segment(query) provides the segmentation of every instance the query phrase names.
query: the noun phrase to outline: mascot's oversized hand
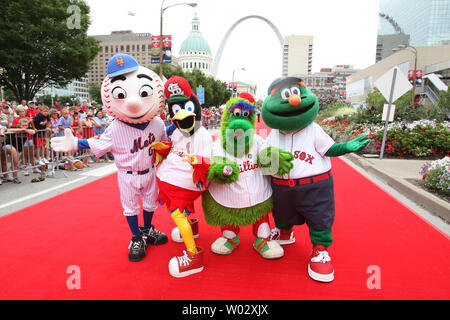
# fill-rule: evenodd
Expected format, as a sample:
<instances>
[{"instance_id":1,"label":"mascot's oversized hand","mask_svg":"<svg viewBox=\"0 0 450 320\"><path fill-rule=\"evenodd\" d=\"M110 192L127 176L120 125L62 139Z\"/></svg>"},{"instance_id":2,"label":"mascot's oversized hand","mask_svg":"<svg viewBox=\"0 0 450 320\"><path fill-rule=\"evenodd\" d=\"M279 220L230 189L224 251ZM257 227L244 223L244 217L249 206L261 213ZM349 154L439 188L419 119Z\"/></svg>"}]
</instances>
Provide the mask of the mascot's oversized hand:
<instances>
[{"instance_id":1,"label":"mascot's oversized hand","mask_svg":"<svg viewBox=\"0 0 450 320\"><path fill-rule=\"evenodd\" d=\"M275 174L281 176L290 172L293 167L293 163L294 157L292 153L278 148L272 147L268 147L260 152L257 157L257 162L263 173L271 175Z\"/></svg>"},{"instance_id":2,"label":"mascot's oversized hand","mask_svg":"<svg viewBox=\"0 0 450 320\"><path fill-rule=\"evenodd\" d=\"M368 138L367 140L365 135L362 135L346 143L346 148L348 152L355 152L359 151L365 147L370 141Z\"/></svg>"},{"instance_id":3,"label":"mascot's oversized hand","mask_svg":"<svg viewBox=\"0 0 450 320\"><path fill-rule=\"evenodd\" d=\"M78 149L78 138L74 136L73 137L72 131L68 128L67 127L64 131L65 135L62 137L55 137L51 139L51 147L54 151L59 152L64 152L77 151Z\"/></svg>"},{"instance_id":4,"label":"mascot's oversized hand","mask_svg":"<svg viewBox=\"0 0 450 320\"><path fill-rule=\"evenodd\" d=\"M170 152L172 146L172 142L167 142L163 141L161 142L156 142L152 143L151 148L156 151L155 152L155 160L154 162L155 166L158 166Z\"/></svg>"},{"instance_id":5,"label":"mascot's oversized hand","mask_svg":"<svg viewBox=\"0 0 450 320\"><path fill-rule=\"evenodd\" d=\"M193 168L193 182L196 187L201 191L206 190L206 182L207 178L208 170L210 166L210 160L205 157L197 156L190 154L186 154L182 160L187 162L191 164Z\"/></svg>"},{"instance_id":6,"label":"mascot's oversized hand","mask_svg":"<svg viewBox=\"0 0 450 320\"><path fill-rule=\"evenodd\" d=\"M231 161L224 157L215 156L211 158L211 163L208 172L208 179L217 183L222 184L226 184L238 181L239 169L236 163Z\"/></svg>"}]
</instances>

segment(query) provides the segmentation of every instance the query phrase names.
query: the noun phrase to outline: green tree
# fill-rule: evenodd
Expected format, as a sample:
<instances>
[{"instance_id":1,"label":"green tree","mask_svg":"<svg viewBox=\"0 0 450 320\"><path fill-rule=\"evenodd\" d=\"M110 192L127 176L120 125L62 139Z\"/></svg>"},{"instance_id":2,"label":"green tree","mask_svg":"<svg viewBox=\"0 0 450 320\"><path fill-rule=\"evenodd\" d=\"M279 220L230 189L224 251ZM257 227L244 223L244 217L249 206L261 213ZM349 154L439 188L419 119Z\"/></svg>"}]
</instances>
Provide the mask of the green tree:
<instances>
[{"instance_id":1,"label":"green tree","mask_svg":"<svg viewBox=\"0 0 450 320\"><path fill-rule=\"evenodd\" d=\"M64 86L74 79L79 79L85 76L89 69L91 61L99 51L98 40L87 36L87 32L89 25L89 7L83 0L17 0L13 1L5 0L0 0L1 15L0 22L0 66L0 85L11 90L18 102L22 99L31 100L44 85Z\"/></svg>"},{"instance_id":2,"label":"green tree","mask_svg":"<svg viewBox=\"0 0 450 320\"><path fill-rule=\"evenodd\" d=\"M191 72L184 72L180 66L176 67L177 68L167 64L163 64L163 74L166 79L168 79L173 76L180 76L186 79L190 85L195 95L196 93L196 88L200 85L205 88L205 101L202 107L219 106L223 104L231 97L231 93L227 89L227 83L217 80L212 77L208 77L203 74L199 69L195 69ZM159 74L159 65L151 66L150 67L155 73Z\"/></svg>"},{"instance_id":3,"label":"green tree","mask_svg":"<svg viewBox=\"0 0 450 320\"><path fill-rule=\"evenodd\" d=\"M101 104L102 99L101 98L101 85L94 83L89 83L89 94L91 98L91 102L94 101L98 103L96 104Z\"/></svg>"}]
</instances>

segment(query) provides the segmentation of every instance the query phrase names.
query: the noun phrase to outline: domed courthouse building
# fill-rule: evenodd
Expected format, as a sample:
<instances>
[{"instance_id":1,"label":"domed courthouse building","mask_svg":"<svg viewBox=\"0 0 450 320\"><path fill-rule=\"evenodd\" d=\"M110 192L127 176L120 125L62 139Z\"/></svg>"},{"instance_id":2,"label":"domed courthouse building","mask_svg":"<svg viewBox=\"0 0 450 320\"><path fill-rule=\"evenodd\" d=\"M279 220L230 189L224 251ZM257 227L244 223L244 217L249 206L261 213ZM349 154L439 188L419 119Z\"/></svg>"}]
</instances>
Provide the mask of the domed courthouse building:
<instances>
[{"instance_id":1,"label":"domed courthouse building","mask_svg":"<svg viewBox=\"0 0 450 320\"><path fill-rule=\"evenodd\" d=\"M183 71L191 71L194 69L198 69L203 72L207 76L213 76L212 71L212 64L213 60L210 47L206 40L203 37L199 29L200 19L195 15L192 20L192 29L188 36L181 45L179 53L178 61L178 65L182 67Z\"/></svg>"}]
</instances>

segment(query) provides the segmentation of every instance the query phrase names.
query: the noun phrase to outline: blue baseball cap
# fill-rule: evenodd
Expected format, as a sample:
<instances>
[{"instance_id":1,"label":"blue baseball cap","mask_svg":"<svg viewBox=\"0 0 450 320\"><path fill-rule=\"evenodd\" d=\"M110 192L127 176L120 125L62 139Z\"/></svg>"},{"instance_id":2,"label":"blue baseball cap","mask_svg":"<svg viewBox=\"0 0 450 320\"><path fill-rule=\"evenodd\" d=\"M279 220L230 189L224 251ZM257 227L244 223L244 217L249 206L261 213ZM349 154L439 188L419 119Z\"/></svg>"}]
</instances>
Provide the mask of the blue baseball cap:
<instances>
[{"instance_id":1,"label":"blue baseball cap","mask_svg":"<svg viewBox=\"0 0 450 320\"><path fill-rule=\"evenodd\" d=\"M131 72L137 70L139 66L138 62L130 55L126 54L119 53L110 58L107 65L107 76L112 77Z\"/></svg>"},{"instance_id":2,"label":"blue baseball cap","mask_svg":"<svg viewBox=\"0 0 450 320\"><path fill-rule=\"evenodd\" d=\"M278 78L272 82L268 89L268 95L271 95L271 92L274 87L281 84L288 83L296 83L303 81L300 77L290 76L287 77L285 76Z\"/></svg>"}]
</instances>

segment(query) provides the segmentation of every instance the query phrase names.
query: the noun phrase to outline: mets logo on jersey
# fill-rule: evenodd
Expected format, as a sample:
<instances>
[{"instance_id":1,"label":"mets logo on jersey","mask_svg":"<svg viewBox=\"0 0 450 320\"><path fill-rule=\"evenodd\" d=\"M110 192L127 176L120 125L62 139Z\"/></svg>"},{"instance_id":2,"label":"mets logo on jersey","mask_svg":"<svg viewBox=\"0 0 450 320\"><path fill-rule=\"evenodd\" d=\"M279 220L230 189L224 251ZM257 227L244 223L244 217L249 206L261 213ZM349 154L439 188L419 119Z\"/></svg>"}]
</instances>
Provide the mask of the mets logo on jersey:
<instances>
[{"instance_id":1,"label":"mets logo on jersey","mask_svg":"<svg viewBox=\"0 0 450 320\"><path fill-rule=\"evenodd\" d=\"M134 139L133 146L130 150L131 153L133 154L139 151L149 147L154 141L155 143L155 137L153 133L149 133L148 138L142 144L142 138L140 137L136 139ZM149 148L149 155L152 156L153 154L153 149L151 148Z\"/></svg>"}]
</instances>

